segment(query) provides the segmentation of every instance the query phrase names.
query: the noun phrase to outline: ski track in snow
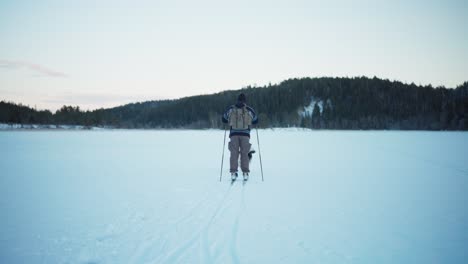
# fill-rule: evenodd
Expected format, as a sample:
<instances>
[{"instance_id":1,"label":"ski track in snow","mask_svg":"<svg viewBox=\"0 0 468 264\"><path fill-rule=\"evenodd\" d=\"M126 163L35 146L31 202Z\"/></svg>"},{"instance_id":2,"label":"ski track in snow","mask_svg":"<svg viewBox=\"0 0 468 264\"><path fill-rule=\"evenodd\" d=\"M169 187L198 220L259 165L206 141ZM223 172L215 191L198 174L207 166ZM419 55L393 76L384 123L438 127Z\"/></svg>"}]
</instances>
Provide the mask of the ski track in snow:
<instances>
[{"instance_id":1,"label":"ski track in snow","mask_svg":"<svg viewBox=\"0 0 468 264\"><path fill-rule=\"evenodd\" d=\"M159 229L160 228L156 228L151 234L151 238L143 241L137 247L136 253L132 255L129 263L159 263L164 256L165 255L160 255L157 257L148 261L149 256L157 252L166 252L171 249L167 249L170 238L173 228L169 229L164 232L158 233ZM168 225L174 227L183 226L188 224L192 221L195 216L197 211L200 211L207 203L210 199L211 193L206 192L203 198L201 199L190 208L187 213L181 216L177 219ZM157 245L163 243L159 246Z\"/></svg>"},{"instance_id":2,"label":"ski track in snow","mask_svg":"<svg viewBox=\"0 0 468 264\"><path fill-rule=\"evenodd\" d=\"M237 239L238 235L239 223L241 216L245 209L245 188L246 183L244 182L243 181L241 200L241 204L236 214L231 234L230 245L230 256L231 254L232 263L241 263L238 256L237 249Z\"/></svg>"},{"instance_id":3,"label":"ski track in snow","mask_svg":"<svg viewBox=\"0 0 468 264\"><path fill-rule=\"evenodd\" d=\"M85 256L83 263L94 263L107 262L102 259L95 258L93 247L102 245L109 241L114 241L111 252L118 252L120 248L124 248L129 246L123 236L130 237L134 234L145 234L143 240L136 245L129 245L134 247L133 253L127 263L186 263L184 257L192 250L199 250L199 261L190 260L190 262L207 263L219 263L220 258L229 256L232 263L241 263L237 251L238 231L242 213L245 207L245 201L244 194L247 183L239 180L225 189L223 196L217 204L209 202L214 195L213 191L206 191L205 196L198 201L181 216L167 225L174 227L160 232L157 223L142 223L141 216L127 208L127 216L123 219L118 219L113 223L108 224L103 234L95 237L95 243L82 245L81 255ZM183 242L171 241L175 235L174 228L180 226L189 225L200 211L208 211L208 216L198 229L192 230L191 234L183 238ZM221 234L212 228L220 226L220 224L228 229ZM155 226L154 230L145 230L149 226ZM226 181L221 183L221 185L228 185ZM120 245L114 242L121 240Z\"/></svg>"},{"instance_id":4,"label":"ski track in snow","mask_svg":"<svg viewBox=\"0 0 468 264\"><path fill-rule=\"evenodd\" d=\"M231 185L227 194L216 209L212 215L209 221L202 231L201 237L202 251L201 250L202 256L202 262L207 263L213 263L214 258L218 258L219 252L215 252L216 254L212 257L211 250L214 244L210 244L209 233L213 224L214 224L217 218L222 216L224 211L229 208L232 201L232 199L228 199L233 194L231 194L234 187L235 186Z\"/></svg>"},{"instance_id":5,"label":"ski track in snow","mask_svg":"<svg viewBox=\"0 0 468 264\"><path fill-rule=\"evenodd\" d=\"M188 238L182 243L173 248L165 250L166 253L148 262L151 263L185 263L182 260L190 251L198 248L199 252L199 263L219 263L219 258L226 254L225 250L228 249L232 263L241 263L237 251L237 241L240 218L245 207L244 194L244 184L240 180L229 187L220 201L211 211L210 216L200 229L194 230ZM205 199L198 202L196 206L190 210L190 213L184 216L178 224L184 221L189 221L195 216L194 212L200 209L203 204L207 204ZM222 222L221 226L232 228L222 234L214 233L213 226L219 226L218 222ZM142 259L136 255L130 263L139 263ZM151 250L151 242L146 242L145 246L147 250ZM213 240L214 236L218 239L222 238L221 242ZM207 196L213 195L210 192ZM225 181L220 184L226 184Z\"/></svg>"}]
</instances>

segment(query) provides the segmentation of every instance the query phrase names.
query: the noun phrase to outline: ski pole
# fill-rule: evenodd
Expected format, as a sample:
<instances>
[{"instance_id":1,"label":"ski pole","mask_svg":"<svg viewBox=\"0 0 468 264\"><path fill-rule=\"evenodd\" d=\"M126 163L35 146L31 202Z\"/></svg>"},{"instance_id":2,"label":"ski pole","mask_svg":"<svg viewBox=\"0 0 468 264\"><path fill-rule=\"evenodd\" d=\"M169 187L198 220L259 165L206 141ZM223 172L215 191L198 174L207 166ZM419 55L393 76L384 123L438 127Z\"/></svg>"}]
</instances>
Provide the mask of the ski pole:
<instances>
[{"instance_id":1,"label":"ski pole","mask_svg":"<svg viewBox=\"0 0 468 264\"><path fill-rule=\"evenodd\" d=\"M223 164L224 156L225 148L226 134L227 130L225 125L224 128L224 139L223 143L222 158L221 164L220 179L220 183L222 178Z\"/></svg>"},{"instance_id":2,"label":"ski pole","mask_svg":"<svg viewBox=\"0 0 468 264\"><path fill-rule=\"evenodd\" d=\"M257 140L259 152L259 157L261 169L262 181L264 181L263 170L262 163L261 154L260 145L258 133L258 128L256 127Z\"/></svg>"}]
</instances>

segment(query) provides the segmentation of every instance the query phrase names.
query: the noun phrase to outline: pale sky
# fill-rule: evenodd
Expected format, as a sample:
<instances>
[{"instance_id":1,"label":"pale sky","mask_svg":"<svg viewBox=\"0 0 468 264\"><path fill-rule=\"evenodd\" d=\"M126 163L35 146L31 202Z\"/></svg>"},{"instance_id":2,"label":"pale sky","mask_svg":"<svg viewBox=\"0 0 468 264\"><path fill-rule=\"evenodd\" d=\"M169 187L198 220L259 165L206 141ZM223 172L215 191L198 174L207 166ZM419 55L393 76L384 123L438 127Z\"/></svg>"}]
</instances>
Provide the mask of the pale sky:
<instances>
[{"instance_id":1,"label":"pale sky","mask_svg":"<svg viewBox=\"0 0 468 264\"><path fill-rule=\"evenodd\" d=\"M468 80L468 1L402 1L343 1L253 1L126 1L106 0L78 1L0 0L0 100L19 102L42 109L56 110L63 105L77 105L84 109L115 106L131 102L175 98L241 88L250 85L274 84L289 78L330 76L335 77L374 76L411 83L441 85L452 88Z\"/></svg>"}]
</instances>

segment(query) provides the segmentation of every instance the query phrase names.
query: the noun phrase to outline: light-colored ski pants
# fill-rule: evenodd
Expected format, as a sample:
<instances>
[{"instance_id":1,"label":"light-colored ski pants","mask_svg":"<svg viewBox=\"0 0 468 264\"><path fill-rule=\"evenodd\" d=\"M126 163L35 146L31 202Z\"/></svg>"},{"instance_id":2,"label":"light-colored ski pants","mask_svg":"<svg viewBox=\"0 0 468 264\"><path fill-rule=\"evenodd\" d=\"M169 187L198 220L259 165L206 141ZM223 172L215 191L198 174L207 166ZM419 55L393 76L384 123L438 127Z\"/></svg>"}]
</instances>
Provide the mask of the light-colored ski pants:
<instances>
[{"instance_id":1,"label":"light-colored ski pants","mask_svg":"<svg viewBox=\"0 0 468 264\"><path fill-rule=\"evenodd\" d=\"M230 172L238 172L238 167L239 155L240 153L241 164L241 168L242 172L249 172L249 163L248 152L250 151L251 145L249 142L250 138L247 136L236 136L230 136L230 141L228 145L228 149L230 150Z\"/></svg>"}]
</instances>

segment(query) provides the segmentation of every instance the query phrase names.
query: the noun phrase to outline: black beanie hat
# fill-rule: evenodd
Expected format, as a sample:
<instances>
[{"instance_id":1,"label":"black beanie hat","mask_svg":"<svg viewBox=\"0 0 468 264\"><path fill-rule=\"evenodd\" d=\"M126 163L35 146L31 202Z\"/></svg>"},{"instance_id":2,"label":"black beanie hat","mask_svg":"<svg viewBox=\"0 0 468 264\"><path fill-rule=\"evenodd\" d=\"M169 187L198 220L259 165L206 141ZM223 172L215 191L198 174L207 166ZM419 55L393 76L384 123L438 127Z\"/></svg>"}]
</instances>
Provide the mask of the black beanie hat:
<instances>
[{"instance_id":1,"label":"black beanie hat","mask_svg":"<svg viewBox=\"0 0 468 264\"><path fill-rule=\"evenodd\" d=\"M240 93L238 97L238 101L241 102L245 103L246 101L246 97L244 93Z\"/></svg>"}]
</instances>

